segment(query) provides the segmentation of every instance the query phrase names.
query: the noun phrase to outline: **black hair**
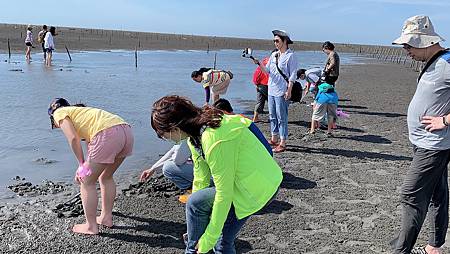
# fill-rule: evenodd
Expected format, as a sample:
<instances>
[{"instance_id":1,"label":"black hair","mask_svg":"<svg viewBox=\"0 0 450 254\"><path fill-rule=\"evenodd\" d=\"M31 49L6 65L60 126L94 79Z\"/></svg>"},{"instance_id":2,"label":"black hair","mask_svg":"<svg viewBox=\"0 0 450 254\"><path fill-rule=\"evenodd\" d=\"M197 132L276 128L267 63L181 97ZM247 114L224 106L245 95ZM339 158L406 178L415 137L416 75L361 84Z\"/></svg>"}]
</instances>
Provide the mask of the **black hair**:
<instances>
[{"instance_id":1,"label":"black hair","mask_svg":"<svg viewBox=\"0 0 450 254\"><path fill-rule=\"evenodd\" d=\"M216 108L226 112L229 113L233 113L233 109L229 101L223 98L221 98L214 102L212 106Z\"/></svg>"},{"instance_id":2,"label":"black hair","mask_svg":"<svg viewBox=\"0 0 450 254\"><path fill-rule=\"evenodd\" d=\"M43 25L42 29L43 28L45 30L47 30L47 25Z\"/></svg>"},{"instance_id":3,"label":"black hair","mask_svg":"<svg viewBox=\"0 0 450 254\"><path fill-rule=\"evenodd\" d=\"M53 117L53 113L59 108L64 107L71 106L67 100L63 98L57 98L53 99L49 106L48 110L48 114L50 118L52 129L55 128L54 118ZM78 103L73 105L72 106L78 107L86 107L86 105L82 103Z\"/></svg>"},{"instance_id":4,"label":"black hair","mask_svg":"<svg viewBox=\"0 0 450 254\"><path fill-rule=\"evenodd\" d=\"M297 79L299 79L301 75L305 74L306 73L306 69L301 69L297 70L296 76L297 74Z\"/></svg>"},{"instance_id":5,"label":"black hair","mask_svg":"<svg viewBox=\"0 0 450 254\"><path fill-rule=\"evenodd\" d=\"M53 26L51 26L49 31L53 37L54 36L56 35L56 28Z\"/></svg>"},{"instance_id":6,"label":"black hair","mask_svg":"<svg viewBox=\"0 0 450 254\"><path fill-rule=\"evenodd\" d=\"M203 67L199 69L200 70L194 71L191 73L191 78L194 78L199 76L203 74L203 73L208 71L212 69L212 68Z\"/></svg>"},{"instance_id":7,"label":"black hair","mask_svg":"<svg viewBox=\"0 0 450 254\"><path fill-rule=\"evenodd\" d=\"M329 41L325 41L322 46L323 49L334 50L335 47L334 44Z\"/></svg>"},{"instance_id":8,"label":"black hair","mask_svg":"<svg viewBox=\"0 0 450 254\"><path fill-rule=\"evenodd\" d=\"M289 48L288 37L286 36L284 36L276 34L275 33L274 37L276 36L280 38L282 41L286 43L286 47Z\"/></svg>"}]
</instances>

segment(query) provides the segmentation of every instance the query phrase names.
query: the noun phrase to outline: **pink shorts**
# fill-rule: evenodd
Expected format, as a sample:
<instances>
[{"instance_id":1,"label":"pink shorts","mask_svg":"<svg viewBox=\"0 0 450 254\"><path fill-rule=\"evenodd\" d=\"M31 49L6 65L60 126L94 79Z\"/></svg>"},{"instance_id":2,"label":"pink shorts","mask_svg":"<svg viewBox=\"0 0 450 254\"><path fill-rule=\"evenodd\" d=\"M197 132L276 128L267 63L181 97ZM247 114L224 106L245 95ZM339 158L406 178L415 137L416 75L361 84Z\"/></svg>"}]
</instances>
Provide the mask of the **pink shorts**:
<instances>
[{"instance_id":1,"label":"pink shorts","mask_svg":"<svg viewBox=\"0 0 450 254\"><path fill-rule=\"evenodd\" d=\"M126 124L120 124L101 131L95 135L88 145L88 151L87 160L95 163L112 164L116 158L123 158L128 156L132 154L134 139L130 126Z\"/></svg>"}]
</instances>

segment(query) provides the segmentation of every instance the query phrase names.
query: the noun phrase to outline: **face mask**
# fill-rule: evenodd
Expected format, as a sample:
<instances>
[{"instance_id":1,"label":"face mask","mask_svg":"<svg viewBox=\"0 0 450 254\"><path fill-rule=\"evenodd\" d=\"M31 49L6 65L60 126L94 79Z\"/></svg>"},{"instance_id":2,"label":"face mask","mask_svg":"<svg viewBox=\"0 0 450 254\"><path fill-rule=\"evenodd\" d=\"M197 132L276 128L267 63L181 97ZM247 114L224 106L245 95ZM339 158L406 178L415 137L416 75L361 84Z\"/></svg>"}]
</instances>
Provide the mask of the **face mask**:
<instances>
[{"instance_id":1,"label":"face mask","mask_svg":"<svg viewBox=\"0 0 450 254\"><path fill-rule=\"evenodd\" d=\"M174 145L179 145L184 141L188 138L187 137L183 138L181 138L181 131L178 127L178 134L179 140L177 140L177 141L172 138L172 129L169 133L169 139L168 137L167 141L173 144Z\"/></svg>"}]
</instances>

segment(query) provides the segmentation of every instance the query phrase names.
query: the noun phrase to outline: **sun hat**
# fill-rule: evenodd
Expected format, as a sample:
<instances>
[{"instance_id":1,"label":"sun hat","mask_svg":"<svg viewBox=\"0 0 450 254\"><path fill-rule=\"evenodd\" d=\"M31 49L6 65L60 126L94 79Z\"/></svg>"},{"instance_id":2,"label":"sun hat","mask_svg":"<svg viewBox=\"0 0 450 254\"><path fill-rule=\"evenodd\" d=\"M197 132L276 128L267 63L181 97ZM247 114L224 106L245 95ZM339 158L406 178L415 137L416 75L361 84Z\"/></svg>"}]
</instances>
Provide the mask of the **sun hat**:
<instances>
[{"instance_id":1,"label":"sun hat","mask_svg":"<svg viewBox=\"0 0 450 254\"><path fill-rule=\"evenodd\" d=\"M282 30L273 30L272 33L275 36L285 37L287 40L287 44L293 44L293 42L290 38L289 34L286 31Z\"/></svg>"},{"instance_id":2,"label":"sun hat","mask_svg":"<svg viewBox=\"0 0 450 254\"><path fill-rule=\"evenodd\" d=\"M416 48L426 48L445 40L435 32L431 21L429 17L424 15L417 15L407 19L404 23L402 30L401 36L392 43L393 44L401 45L406 44Z\"/></svg>"}]
</instances>

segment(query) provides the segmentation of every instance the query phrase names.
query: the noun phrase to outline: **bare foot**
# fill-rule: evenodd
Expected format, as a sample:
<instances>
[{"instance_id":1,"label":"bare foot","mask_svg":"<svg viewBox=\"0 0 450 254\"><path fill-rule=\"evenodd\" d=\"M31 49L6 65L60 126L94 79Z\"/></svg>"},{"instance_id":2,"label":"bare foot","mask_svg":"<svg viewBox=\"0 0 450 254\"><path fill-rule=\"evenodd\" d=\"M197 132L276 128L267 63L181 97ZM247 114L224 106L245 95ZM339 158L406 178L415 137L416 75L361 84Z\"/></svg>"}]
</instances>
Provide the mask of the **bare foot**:
<instances>
[{"instance_id":1,"label":"bare foot","mask_svg":"<svg viewBox=\"0 0 450 254\"><path fill-rule=\"evenodd\" d=\"M113 225L112 218L109 218L109 219L99 216L98 215L96 219L97 223L97 224L105 226L109 228L111 228Z\"/></svg>"},{"instance_id":2,"label":"bare foot","mask_svg":"<svg viewBox=\"0 0 450 254\"><path fill-rule=\"evenodd\" d=\"M441 249L439 248L434 247L430 245L428 245L425 247L425 251L429 254L442 254Z\"/></svg>"},{"instance_id":3,"label":"bare foot","mask_svg":"<svg viewBox=\"0 0 450 254\"><path fill-rule=\"evenodd\" d=\"M99 226L95 225L95 228L91 228L87 225L89 224L77 224L73 226L72 231L75 233L86 234L95 235L93 234L98 234L98 227Z\"/></svg>"}]
</instances>

